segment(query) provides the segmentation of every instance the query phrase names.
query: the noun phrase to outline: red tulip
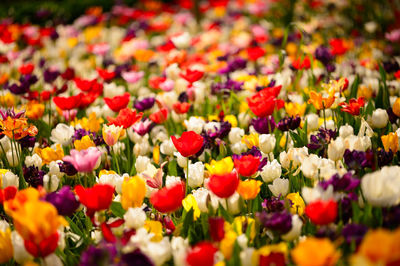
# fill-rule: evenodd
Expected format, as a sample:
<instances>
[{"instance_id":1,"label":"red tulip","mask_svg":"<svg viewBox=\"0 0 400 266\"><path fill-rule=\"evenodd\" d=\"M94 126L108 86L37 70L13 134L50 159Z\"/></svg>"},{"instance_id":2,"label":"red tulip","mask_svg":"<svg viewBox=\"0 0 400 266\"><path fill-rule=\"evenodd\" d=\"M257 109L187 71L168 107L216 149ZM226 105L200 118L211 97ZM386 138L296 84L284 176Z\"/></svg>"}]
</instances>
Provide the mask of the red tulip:
<instances>
[{"instance_id":1,"label":"red tulip","mask_svg":"<svg viewBox=\"0 0 400 266\"><path fill-rule=\"evenodd\" d=\"M182 201L185 197L185 183L180 182L170 187L165 187L153 193L150 198L150 202L156 210L163 213L174 212L182 206Z\"/></svg>"},{"instance_id":2,"label":"red tulip","mask_svg":"<svg viewBox=\"0 0 400 266\"><path fill-rule=\"evenodd\" d=\"M128 93L126 93L120 96L116 96L112 98L105 97L104 100L105 102L111 110L115 112L119 112L121 109L126 108L128 104L130 99L130 94Z\"/></svg>"},{"instance_id":3,"label":"red tulip","mask_svg":"<svg viewBox=\"0 0 400 266\"><path fill-rule=\"evenodd\" d=\"M61 77L65 80L70 80L74 79L75 75L75 70L72 68L68 67L65 71L65 72L61 74Z\"/></svg>"},{"instance_id":4,"label":"red tulip","mask_svg":"<svg viewBox=\"0 0 400 266\"><path fill-rule=\"evenodd\" d=\"M116 238L111 229L111 228L115 228L120 226L125 222L124 219L118 219L110 223L104 222L100 225L101 230L103 234L104 238L107 242L114 243L116 242Z\"/></svg>"},{"instance_id":5,"label":"red tulip","mask_svg":"<svg viewBox=\"0 0 400 266\"><path fill-rule=\"evenodd\" d=\"M311 203L306 206L305 212L312 222L317 225L325 225L335 221L335 220L337 216L337 204L335 201L331 200L327 201L318 200Z\"/></svg>"},{"instance_id":6,"label":"red tulip","mask_svg":"<svg viewBox=\"0 0 400 266\"><path fill-rule=\"evenodd\" d=\"M107 118L108 122L109 121L108 125L114 124L116 126L121 126L125 129L128 128L134 124L142 118L143 113L141 112L137 114L136 111L128 108L123 108L125 109L120 110L118 115L116 118L108 117Z\"/></svg>"},{"instance_id":7,"label":"red tulip","mask_svg":"<svg viewBox=\"0 0 400 266\"><path fill-rule=\"evenodd\" d=\"M71 110L79 107L82 97L83 94L78 94L78 95L67 97L63 97L57 96L53 98L53 102L55 103L57 107L64 111L65 110Z\"/></svg>"},{"instance_id":8,"label":"red tulip","mask_svg":"<svg viewBox=\"0 0 400 266\"><path fill-rule=\"evenodd\" d=\"M260 255L260 259L259 264L261 266L268 266L272 265L279 266L284 266L286 265L285 256L283 253L279 252L271 252L266 256L264 255Z\"/></svg>"},{"instance_id":9,"label":"red tulip","mask_svg":"<svg viewBox=\"0 0 400 266\"><path fill-rule=\"evenodd\" d=\"M0 204L3 204L3 202L14 198L17 192L17 188L14 186L9 186L3 189L0 189Z\"/></svg>"},{"instance_id":10,"label":"red tulip","mask_svg":"<svg viewBox=\"0 0 400 266\"><path fill-rule=\"evenodd\" d=\"M259 158L255 157L252 155L245 155L240 158L241 159L236 159L234 160L234 164L235 168L240 175L247 177L249 177L256 173L258 169L260 162Z\"/></svg>"},{"instance_id":11,"label":"red tulip","mask_svg":"<svg viewBox=\"0 0 400 266\"><path fill-rule=\"evenodd\" d=\"M208 219L210 231L210 235L213 241L219 242L220 241L223 239L225 234L224 227L225 220L221 217L214 217L216 218L211 217Z\"/></svg>"},{"instance_id":12,"label":"red tulip","mask_svg":"<svg viewBox=\"0 0 400 266\"><path fill-rule=\"evenodd\" d=\"M233 171L233 172L227 174L221 175L211 175L208 185L209 189L216 195L221 198L227 198L234 194L237 188L239 183L239 179L237 173L238 172Z\"/></svg>"},{"instance_id":13,"label":"red tulip","mask_svg":"<svg viewBox=\"0 0 400 266\"><path fill-rule=\"evenodd\" d=\"M278 109L282 108L284 106L284 102L280 99L276 99L277 94L279 94L280 88L281 87L275 87L271 88L267 88L259 92L252 96L247 98L248 105L251 110L256 116L261 117L266 117L272 114L275 108Z\"/></svg>"},{"instance_id":14,"label":"red tulip","mask_svg":"<svg viewBox=\"0 0 400 266\"><path fill-rule=\"evenodd\" d=\"M265 50L262 48L258 46L254 46L256 47L251 47L247 48L247 51L248 57L250 61L255 61L259 58L265 55Z\"/></svg>"},{"instance_id":15,"label":"red tulip","mask_svg":"<svg viewBox=\"0 0 400 266\"><path fill-rule=\"evenodd\" d=\"M88 217L92 217L96 211L104 210L108 209L111 203L113 197L114 191L114 187L110 185L106 184L96 184L90 188L84 188L83 186L79 185L75 187L75 191L78 196L80 201L83 205L87 207Z\"/></svg>"},{"instance_id":16,"label":"red tulip","mask_svg":"<svg viewBox=\"0 0 400 266\"><path fill-rule=\"evenodd\" d=\"M205 73L197 70L186 69L186 73L183 73L179 75L191 84L199 80L203 77L204 74Z\"/></svg>"},{"instance_id":17,"label":"red tulip","mask_svg":"<svg viewBox=\"0 0 400 266\"><path fill-rule=\"evenodd\" d=\"M104 69L97 69L97 71L100 77L104 79L102 80L108 81L112 80L116 75L117 74L113 71L108 71Z\"/></svg>"},{"instance_id":18,"label":"red tulip","mask_svg":"<svg viewBox=\"0 0 400 266\"><path fill-rule=\"evenodd\" d=\"M199 243L195 245L187 255L186 260L187 264L191 266L210 266L214 265L214 256L218 249L211 243L205 241Z\"/></svg>"},{"instance_id":19,"label":"red tulip","mask_svg":"<svg viewBox=\"0 0 400 266\"><path fill-rule=\"evenodd\" d=\"M292 63L293 67L298 70L301 69L309 69L311 66L310 58L307 56L306 56L303 58L299 57Z\"/></svg>"},{"instance_id":20,"label":"red tulip","mask_svg":"<svg viewBox=\"0 0 400 266\"><path fill-rule=\"evenodd\" d=\"M87 80L78 78L75 78L74 81L77 87L81 90L85 92L95 93L100 95L103 91L103 84L99 83L96 79L91 80Z\"/></svg>"},{"instance_id":21,"label":"red tulip","mask_svg":"<svg viewBox=\"0 0 400 266\"><path fill-rule=\"evenodd\" d=\"M203 146L204 138L200 135L196 133L193 131L187 131L182 133L181 137L177 139L175 136L171 136L172 141L175 147L180 153L181 155L185 157L189 157L196 154L201 150Z\"/></svg>"},{"instance_id":22,"label":"red tulip","mask_svg":"<svg viewBox=\"0 0 400 266\"><path fill-rule=\"evenodd\" d=\"M94 93L86 93L88 94L81 93L82 97L80 102L79 107L80 108L82 109L87 107L91 104L97 99L99 95Z\"/></svg>"},{"instance_id":23,"label":"red tulip","mask_svg":"<svg viewBox=\"0 0 400 266\"><path fill-rule=\"evenodd\" d=\"M160 84L164 82L166 79L166 77L153 77L151 78L150 78L148 82L150 86L151 87L155 89L160 89Z\"/></svg>"},{"instance_id":24,"label":"red tulip","mask_svg":"<svg viewBox=\"0 0 400 266\"><path fill-rule=\"evenodd\" d=\"M356 116L360 114L360 109L365 105L365 101L363 97L359 97L358 99L350 99L348 104L344 102L339 104L342 108L340 109L344 112L350 113L351 115Z\"/></svg>"},{"instance_id":25,"label":"red tulip","mask_svg":"<svg viewBox=\"0 0 400 266\"><path fill-rule=\"evenodd\" d=\"M345 44L344 40L337 38L333 38L335 39L331 39L329 43L331 47L331 53L334 55L342 55L346 53L348 49Z\"/></svg>"},{"instance_id":26,"label":"red tulip","mask_svg":"<svg viewBox=\"0 0 400 266\"><path fill-rule=\"evenodd\" d=\"M21 65L18 69L21 74L24 75L30 74L32 73L34 69L34 65L32 63L28 63L28 64Z\"/></svg>"},{"instance_id":27,"label":"red tulip","mask_svg":"<svg viewBox=\"0 0 400 266\"><path fill-rule=\"evenodd\" d=\"M43 257L43 258L47 256L55 251L58 245L59 234L56 232L49 237L41 241L38 245L32 241L28 240L24 240L24 245L27 251L32 255L37 258L38 257Z\"/></svg>"},{"instance_id":28,"label":"red tulip","mask_svg":"<svg viewBox=\"0 0 400 266\"><path fill-rule=\"evenodd\" d=\"M163 108L154 113L149 116L150 120L157 124L161 124L165 122L167 120L168 116L168 110L167 108Z\"/></svg>"},{"instance_id":29,"label":"red tulip","mask_svg":"<svg viewBox=\"0 0 400 266\"><path fill-rule=\"evenodd\" d=\"M190 104L185 102L183 103L178 102L174 104L173 105L173 110L178 114L182 114L187 113L190 107Z\"/></svg>"}]
</instances>

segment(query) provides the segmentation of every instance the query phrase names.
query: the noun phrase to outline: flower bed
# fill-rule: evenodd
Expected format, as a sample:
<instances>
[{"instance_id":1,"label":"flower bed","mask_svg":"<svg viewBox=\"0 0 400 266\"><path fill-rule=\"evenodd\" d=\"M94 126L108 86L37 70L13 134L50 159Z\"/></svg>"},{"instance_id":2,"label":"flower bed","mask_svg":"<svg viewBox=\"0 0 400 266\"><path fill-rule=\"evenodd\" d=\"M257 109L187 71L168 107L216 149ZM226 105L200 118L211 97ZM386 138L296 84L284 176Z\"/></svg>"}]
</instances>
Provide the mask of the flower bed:
<instances>
[{"instance_id":1,"label":"flower bed","mask_svg":"<svg viewBox=\"0 0 400 266\"><path fill-rule=\"evenodd\" d=\"M0 24L0 214L0 263L35 265L319 265L400 265L400 180L399 151L400 83L398 11L394 1L371 7L339 1L294 1L179 1L179 5L146 0L134 7L116 5L108 12L93 6L71 24L56 24L54 18L44 25L13 23L8 19Z\"/></svg>"}]
</instances>

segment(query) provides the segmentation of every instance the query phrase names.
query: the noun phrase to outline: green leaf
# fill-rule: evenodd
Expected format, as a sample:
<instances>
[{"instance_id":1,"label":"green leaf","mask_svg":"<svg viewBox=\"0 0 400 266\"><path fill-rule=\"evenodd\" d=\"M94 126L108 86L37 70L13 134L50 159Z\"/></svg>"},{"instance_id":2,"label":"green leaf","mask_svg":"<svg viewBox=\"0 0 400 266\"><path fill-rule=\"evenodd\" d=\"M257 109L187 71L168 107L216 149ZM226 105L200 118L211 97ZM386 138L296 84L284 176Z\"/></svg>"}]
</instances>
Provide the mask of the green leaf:
<instances>
[{"instance_id":1,"label":"green leaf","mask_svg":"<svg viewBox=\"0 0 400 266\"><path fill-rule=\"evenodd\" d=\"M125 210L122 207L121 203L119 202L112 202L111 207L111 212L117 217L123 218L124 214L125 214Z\"/></svg>"},{"instance_id":2,"label":"green leaf","mask_svg":"<svg viewBox=\"0 0 400 266\"><path fill-rule=\"evenodd\" d=\"M183 222L182 235L183 237L187 237L189 232L189 230L191 226L193 223L193 217L194 211L192 207L188 212L184 212L183 217Z\"/></svg>"},{"instance_id":3,"label":"green leaf","mask_svg":"<svg viewBox=\"0 0 400 266\"><path fill-rule=\"evenodd\" d=\"M176 160L173 160L169 162L168 165L168 175L173 176L177 176L177 164Z\"/></svg>"},{"instance_id":4,"label":"green leaf","mask_svg":"<svg viewBox=\"0 0 400 266\"><path fill-rule=\"evenodd\" d=\"M233 218L221 204L219 204L218 211L218 212L224 219L230 223L233 222Z\"/></svg>"},{"instance_id":5,"label":"green leaf","mask_svg":"<svg viewBox=\"0 0 400 266\"><path fill-rule=\"evenodd\" d=\"M350 91L349 99L354 98L358 97L357 96L358 87L360 82L360 79L358 75L356 75L355 79L352 84Z\"/></svg>"},{"instance_id":6,"label":"green leaf","mask_svg":"<svg viewBox=\"0 0 400 266\"><path fill-rule=\"evenodd\" d=\"M379 70L381 78L381 85L380 83L378 94L376 98L375 103L376 108L381 108L386 109L390 107L389 94L386 82L386 73L384 69L380 63L379 68Z\"/></svg>"}]
</instances>

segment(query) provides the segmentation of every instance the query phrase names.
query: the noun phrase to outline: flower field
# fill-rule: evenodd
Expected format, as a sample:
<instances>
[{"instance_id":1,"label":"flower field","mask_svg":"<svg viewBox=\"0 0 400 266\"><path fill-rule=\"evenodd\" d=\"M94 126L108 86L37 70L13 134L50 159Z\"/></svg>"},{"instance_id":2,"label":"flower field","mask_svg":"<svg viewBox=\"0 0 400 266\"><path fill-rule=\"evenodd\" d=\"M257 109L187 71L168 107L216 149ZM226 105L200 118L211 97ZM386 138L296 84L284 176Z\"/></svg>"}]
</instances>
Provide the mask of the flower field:
<instances>
[{"instance_id":1,"label":"flower field","mask_svg":"<svg viewBox=\"0 0 400 266\"><path fill-rule=\"evenodd\" d=\"M62 22L62 14L41 8L32 11L36 18L19 16L18 9L0 22L0 265L181 265L185 266L276 265L326 266L335 265L400 265L400 5L397 1L264 0L213 0L201 1L181 0L168 2L146 1L125 5L120 1L111 7L91 6L71 21Z\"/></svg>"}]
</instances>

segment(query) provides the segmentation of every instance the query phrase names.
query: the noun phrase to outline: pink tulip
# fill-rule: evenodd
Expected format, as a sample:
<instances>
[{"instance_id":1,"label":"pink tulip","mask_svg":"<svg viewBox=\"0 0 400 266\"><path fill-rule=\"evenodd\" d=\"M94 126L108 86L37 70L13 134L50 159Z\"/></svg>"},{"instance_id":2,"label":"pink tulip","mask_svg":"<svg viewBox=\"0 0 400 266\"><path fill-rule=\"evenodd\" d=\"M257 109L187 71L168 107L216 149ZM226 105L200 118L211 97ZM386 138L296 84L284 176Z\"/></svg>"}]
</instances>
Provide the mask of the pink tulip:
<instances>
[{"instance_id":1,"label":"pink tulip","mask_svg":"<svg viewBox=\"0 0 400 266\"><path fill-rule=\"evenodd\" d=\"M63 160L72 164L78 172L88 173L92 171L95 167L101 155L101 152L95 147L89 147L88 149L79 151L74 149L70 151L70 155L63 158Z\"/></svg>"},{"instance_id":2,"label":"pink tulip","mask_svg":"<svg viewBox=\"0 0 400 266\"><path fill-rule=\"evenodd\" d=\"M144 72L142 71L137 72L133 71L129 71L131 72L123 72L122 75L123 78L126 82L131 83L135 83L139 81L144 75Z\"/></svg>"}]
</instances>

